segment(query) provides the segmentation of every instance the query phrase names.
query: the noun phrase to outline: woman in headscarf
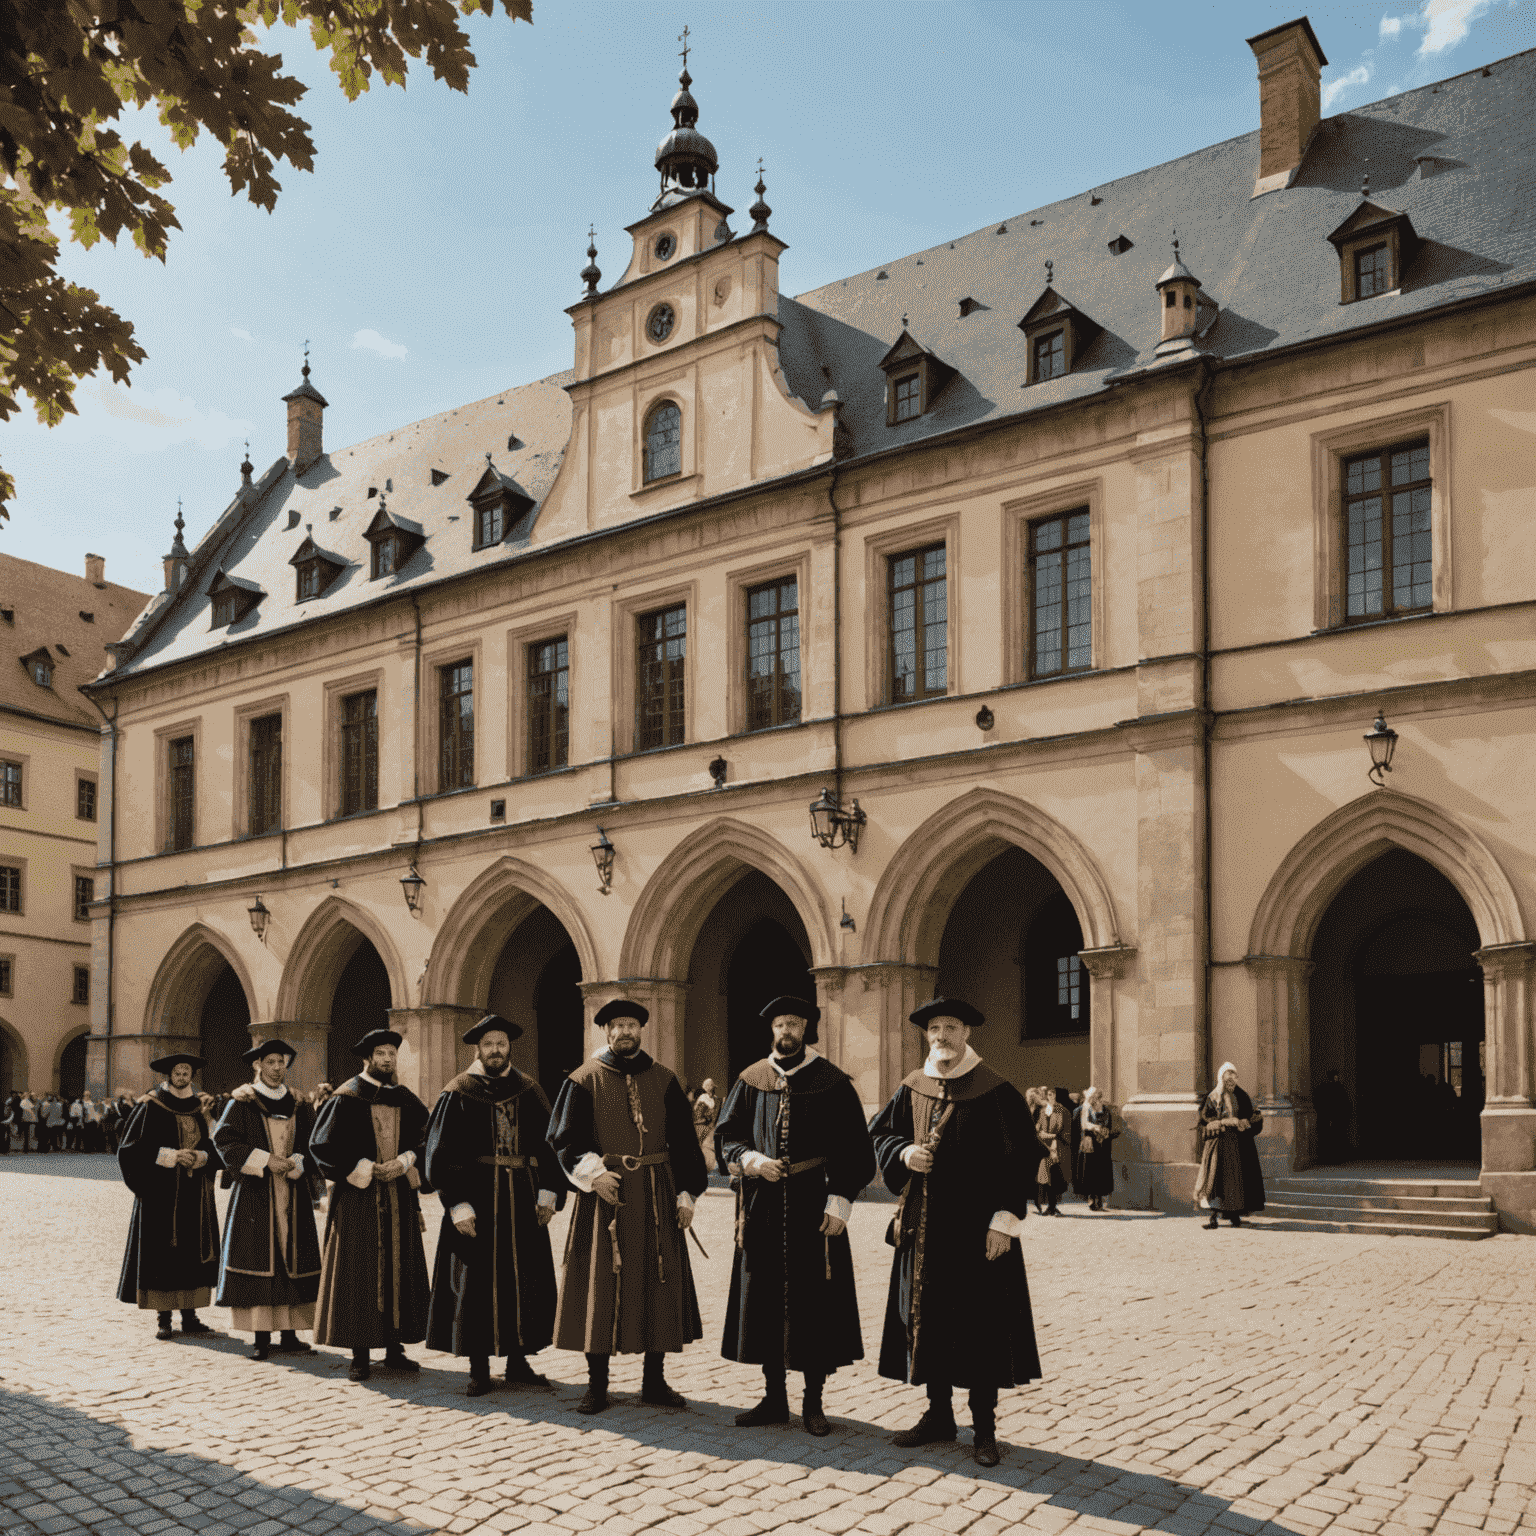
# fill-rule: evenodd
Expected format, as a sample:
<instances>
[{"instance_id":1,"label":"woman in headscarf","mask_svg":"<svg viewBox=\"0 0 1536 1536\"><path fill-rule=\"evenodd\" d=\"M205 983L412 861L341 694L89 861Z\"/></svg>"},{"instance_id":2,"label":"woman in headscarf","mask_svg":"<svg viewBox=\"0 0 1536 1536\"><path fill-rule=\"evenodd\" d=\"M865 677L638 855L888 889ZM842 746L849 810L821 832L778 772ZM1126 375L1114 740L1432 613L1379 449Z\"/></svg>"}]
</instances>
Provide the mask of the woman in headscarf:
<instances>
[{"instance_id":1,"label":"woman in headscarf","mask_svg":"<svg viewBox=\"0 0 1536 1536\"><path fill-rule=\"evenodd\" d=\"M1231 1226L1240 1226L1242 1215L1263 1210L1265 1201L1262 1173L1255 1141L1262 1128L1262 1116L1255 1113L1250 1096L1238 1085L1236 1068L1230 1062L1222 1064L1216 1085L1201 1103L1199 1127L1203 1140L1200 1168L1195 1194L1198 1206L1210 1212L1205 1229L1216 1230L1219 1215L1225 1215Z\"/></svg>"},{"instance_id":2,"label":"woman in headscarf","mask_svg":"<svg viewBox=\"0 0 1536 1536\"><path fill-rule=\"evenodd\" d=\"M1069 1138L1069 1129L1066 1114L1056 1101L1056 1090L1048 1085L1037 1088L1038 1105L1035 1115L1036 1135L1042 1146L1042 1153L1037 1172L1037 1208L1045 1215L1060 1216L1056 1203L1065 1187L1065 1176L1062 1164L1062 1155Z\"/></svg>"},{"instance_id":3,"label":"woman in headscarf","mask_svg":"<svg viewBox=\"0 0 1536 1536\"><path fill-rule=\"evenodd\" d=\"M1075 1116L1080 1130L1077 1152L1074 1161L1074 1189L1089 1202L1089 1209L1096 1212L1104 1210L1104 1199L1114 1188L1111 1144L1116 1134L1110 1109L1104 1102L1101 1090L1090 1085Z\"/></svg>"}]
</instances>

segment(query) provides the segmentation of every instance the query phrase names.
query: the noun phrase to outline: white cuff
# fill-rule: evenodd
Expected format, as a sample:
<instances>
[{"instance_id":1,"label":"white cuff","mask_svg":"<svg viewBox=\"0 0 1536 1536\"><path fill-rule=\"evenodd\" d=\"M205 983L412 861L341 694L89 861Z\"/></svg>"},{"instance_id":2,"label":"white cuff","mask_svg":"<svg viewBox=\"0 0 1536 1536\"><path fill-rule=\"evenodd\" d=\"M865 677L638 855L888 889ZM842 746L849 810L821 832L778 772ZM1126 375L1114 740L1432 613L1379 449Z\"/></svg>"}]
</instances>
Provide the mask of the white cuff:
<instances>
[{"instance_id":1,"label":"white cuff","mask_svg":"<svg viewBox=\"0 0 1536 1536\"><path fill-rule=\"evenodd\" d=\"M677 1205L678 1209L685 1209L692 1210L695 1204L693 1196L686 1191L678 1192L677 1199Z\"/></svg>"},{"instance_id":2,"label":"white cuff","mask_svg":"<svg viewBox=\"0 0 1536 1536\"><path fill-rule=\"evenodd\" d=\"M172 1168L176 1166L176 1162L178 1149L169 1146L160 1148L156 1157L156 1165L163 1168Z\"/></svg>"},{"instance_id":3,"label":"white cuff","mask_svg":"<svg viewBox=\"0 0 1536 1536\"><path fill-rule=\"evenodd\" d=\"M607 1171L601 1155L595 1152L589 1152L583 1155L569 1175L570 1181L580 1193L592 1193L593 1181Z\"/></svg>"},{"instance_id":4,"label":"white cuff","mask_svg":"<svg viewBox=\"0 0 1536 1536\"><path fill-rule=\"evenodd\" d=\"M549 1189L540 1189L537 1198L537 1206L541 1209L553 1209L557 1203L557 1192Z\"/></svg>"},{"instance_id":5,"label":"white cuff","mask_svg":"<svg viewBox=\"0 0 1536 1536\"><path fill-rule=\"evenodd\" d=\"M834 1217L846 1225L851 1217L852 1202L846 1198L830 1193L827 1198L823 1214Z\"/></svg>"},{"instance_id":6,"label":"white cuff","mask_svg":"<svg viewBox=\"0 0 1536 1536\"><path fill-rule=\"evenodd\" d=\"M194 1152L194 1169L202 1169L208 1162L208 1153L198 1150Z\"/></svg>"},{"instance_id":7,"label":"white cuff","mask_svg":"<svg viewBox=\"0 0 1536 1536\"><path fill-rule=\"evenodd\" d=\"M253 1148L248 1157L239 1170L242 1175L258 1175L263 1173L271 1159L271 1154L261 1149Z\"/></svg>"},{"instance_id":8,"label":"white cuff","mask_svg":"<svg viewBox=\"0 0 1536 1536\"><path fill-rule=\"evenodd\" d=\"M304 1176L304 1160L301 1154L294 1153L290 1155L294 1165L285 1176L292 1181L296 1181Z\"/></svg>"},{"instance_id":9,"label":"white cuff","mask_svg":"<svg viewBox=\"0 0 1536 1536\"><path fill-rule=\"evenodd\" d=\"M903 1164L910 1169L911 1167L911 1157L919 1149L917 1143L912 1143L903 1148L900 1154L900 1158Z\"/></svg>"},{"instance_id":10,"label":"white cuff","mask_svg":"<svg viewBox=\"0 0 1536 1536\"><path fill-rule=\"evenodd\" d=\"M776 1162L776 1160L761 1152L754 1150L749 1150L743 1156L741 1166L743 1174L749 1177L760 1177L762 1168Z\"/></svg>"},{"instance_id":11,"label":"white cuff","mask_svg":"<svg viewBox=\"0 0 1536 1536\"><path fill-rule=\"evenodd\" d=\"M346 1182L359 1189L366 1188L372 1182L375 1163L367 1159L360 1159L352 1171L346 1178Z\"/></svg>"},{"instance_id":12,"label":"white cuff","mask_svg":"<svg viewBox=\"0 0 1536 1536\"><path fill-rule=\"evenodd\" d=\"M416 1154L413 1150L409 1150L398 1155L398 1158L403 1170L408 1171L416 1166Z\"/></svg>"},{"instance_id":13,"label":"white cuff","mask_svg":"<svg viewBox=\"0 0 1536 1536\"><path fill-rule=\"evenodd\" d=\"M459 1202L450 1208L449 1212L450 1220L456 1225L467 1217L473 1217L475 1213L473 1205L469 1202Z\"/></svg>"},{"instance_id":14,"label":"white cuff","mask_svg":"<svg viewBox=\"0 0 1536 1536\"><path fill-rule=\"evenodd\" d=\"M1024 1218L1005 1210L995 1212L989 1224L989 1230L999 1232L1014 1240L1022 1237L1024 1228Z\"/></svg>"}]
</instances>

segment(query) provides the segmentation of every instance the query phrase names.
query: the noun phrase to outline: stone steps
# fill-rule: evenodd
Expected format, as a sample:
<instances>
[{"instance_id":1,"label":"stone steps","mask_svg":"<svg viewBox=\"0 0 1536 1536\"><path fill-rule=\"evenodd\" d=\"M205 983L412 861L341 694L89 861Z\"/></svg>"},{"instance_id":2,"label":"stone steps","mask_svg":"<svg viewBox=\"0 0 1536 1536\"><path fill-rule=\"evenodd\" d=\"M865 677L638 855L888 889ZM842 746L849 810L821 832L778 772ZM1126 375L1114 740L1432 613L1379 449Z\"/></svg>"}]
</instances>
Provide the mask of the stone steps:
<instances>
[{"instance_id":1,"label":"stone steps","mask_svg":"<svg viewBox=\"0 0 1536 1536\"><path fill-rule=\"evenodd\" d=\"M1314 1179L1293 1175L1267 1180L1266 1226L1359 1234L1428 1236L1456 1240L1480 1240L1498 1232L1498 1218L1491 1199L1482 1194L1477 1180L1413 1179Z\"/></svg>"}]
</instances>

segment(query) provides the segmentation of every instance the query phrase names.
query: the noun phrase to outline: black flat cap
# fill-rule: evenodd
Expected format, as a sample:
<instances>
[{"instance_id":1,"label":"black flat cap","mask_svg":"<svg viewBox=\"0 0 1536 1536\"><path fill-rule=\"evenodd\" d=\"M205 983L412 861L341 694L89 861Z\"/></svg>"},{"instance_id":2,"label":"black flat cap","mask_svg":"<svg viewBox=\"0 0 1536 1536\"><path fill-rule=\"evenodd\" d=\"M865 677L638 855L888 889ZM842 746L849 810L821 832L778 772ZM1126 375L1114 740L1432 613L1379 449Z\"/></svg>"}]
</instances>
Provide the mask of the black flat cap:
<instances>
[{"instance_id":1,"label":"black flat cap","mask_svg":"<svg viewBox=\"0 0 1536 1536\"><path fill-rule=\"evenodd\" d=\"M367 1059L376 1048L387 1045L397 1047L402 1043L402 1037L398 1032L386 1028L371 1031L355 1043L352 1048L354 1055Z\"/></svg>"},{"instance_id":2,"label":"black flat cap","mask_svg":"<svg viewBox=\"0 0 1536 1536\"><path fill-rule=\"evenodd\" d=\"M601 1028L620 1018L634 1018L642 1027L648 1022L649 1012L643 1005L628 999L614 999L601 1007L594 1016L594 1023Z\"/></svg>"},{"instance_id":3,"label":"black flat cap","mask_svg":"<svg viewBox=\"0 0 1536 1536\"><path fill-rule=\"evenodd\" d=\"M495 1031L501 1031L507 1035L509 1042L517 1040L523 1033L523 1029L518 1025L497 1014L491 1013L483 1017L461 1036L464 1044L477 1045L485 1034Z\"/></svg>"},{"instance_id":4,"label":"black flat cap","mask_svg":"<svg viewBox=\"0 0 1536 1536\"><path fill-rule=\"evenodd\" d=\"M981 1026L985 1023L984 1015L972 1005L956 999L936 998L909 1014L910 1023L924 1029L933 1018L950 1017L973 1029Z\"/></svg>"},{"instance_id":5,"label":"black flat cap","mask_svg":"<svg viewBox=\"0 0 1536 1536\"><path fill-rule=\"evenodd\" d=\"M243 1053L242 1059L251 1064L256 1064L270 1054L284 1054L289 1065L298 1053L294 1047L282 1039L270 1039L255 1046Z\"/></svg>"},{"instance_id":6,"label":"black flat cap","mask_svg":"<svg viewBox=\"0 0 1536 1536\"><path fill-rule=\"evenodd\" d=\"M818 1040L818 1028L821 1012L817 1004L800 997L791 995L781 995L768 1002L760 1011L759 1018L770 1022L778 1016L786 1015L800 1018L806 1022L805 1044L815 1044Z\"/></svg>"},{"instance_id":7,"label":"black flat cap","mask_svg":"<svg viewBox=\"0 0 1536 1536\"><path fill-rule=\"evenodd\" d=\"M204 1059L192 1053L180 1052L164 1056L150 1062L150 1067L153 1072L168 1074L175 1066L186 1063L196 1071L204 1065Z\"/></svg>"}]
</instances>

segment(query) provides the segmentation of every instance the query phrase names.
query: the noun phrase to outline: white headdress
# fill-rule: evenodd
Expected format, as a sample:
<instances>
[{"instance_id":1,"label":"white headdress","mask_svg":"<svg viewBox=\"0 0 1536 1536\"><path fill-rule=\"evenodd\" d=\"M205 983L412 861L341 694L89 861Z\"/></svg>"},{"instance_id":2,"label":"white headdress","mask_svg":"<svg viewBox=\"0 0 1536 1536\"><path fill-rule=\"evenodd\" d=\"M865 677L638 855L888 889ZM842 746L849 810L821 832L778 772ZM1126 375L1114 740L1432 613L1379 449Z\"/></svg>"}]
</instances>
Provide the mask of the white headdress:
<instances>
[{"instance_id":1,"label":"white headdress","mask_svg":"<svg viewBox=\"0 0 1536 1536\"><path fill-rule=\"evenodd\" d=\"M1216 1082L1209 1096L1212 1103L1219 1107L1223 1090L1223 1079L1230 1070L1236 1079L1237 1071L1233 1063L1227 1062L1222 1064L1216 1075Z\"/></svg>"}]
</instances>

